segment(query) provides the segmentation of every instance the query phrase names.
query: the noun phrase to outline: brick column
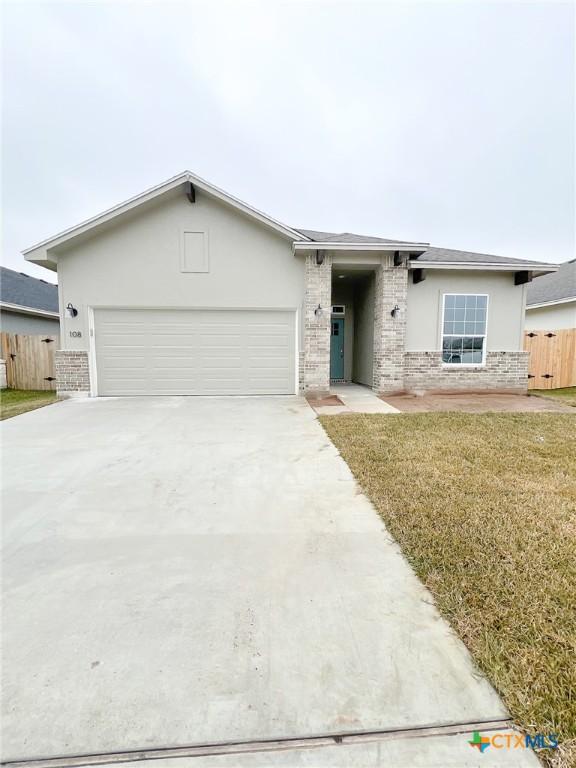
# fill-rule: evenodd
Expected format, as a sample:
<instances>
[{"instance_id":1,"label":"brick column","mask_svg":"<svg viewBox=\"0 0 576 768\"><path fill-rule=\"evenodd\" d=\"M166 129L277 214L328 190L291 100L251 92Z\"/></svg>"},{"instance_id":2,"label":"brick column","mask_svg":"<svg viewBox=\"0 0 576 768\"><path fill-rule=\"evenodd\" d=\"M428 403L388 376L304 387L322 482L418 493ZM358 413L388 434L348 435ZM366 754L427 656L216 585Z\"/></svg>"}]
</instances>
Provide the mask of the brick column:
<instances>
[{"instance_id":1,"label":"brick column","mask_svg":"<svg viewBox=\"0 0 576 768\"><path fill-rule=\"evenodd\" d=\"M61 396L73 396L83 394L87 395L90 391L90 385L88 355L87 351L77 350L57 350L55 353L55 365L57 385L57 393Z\"/></svg>"},{"instance_id":2,"label":"brick column","mask_svg":"<svg viewBox=\"0 0 576 768\"><path fill-rule=\"evenodd\" d=\"M325 394L329 391L330 383L330 351L332 259L328 254L324 254L324 262L320 265L316 264L316 252L306 255L305 270L305 284L304 317L302 387L305 392L321 395ZM319 317L314 313L319 304L323 311Z\"/></svg>"},{"instance_id":3,"label":"brick column","mask_svg":"<svg viewBox=\"0 0 576 768\"><path fill-rule=\"evenodd\" d=\"M392 255L383 257L382 265L377 268L375 279L374 328L373 389L380 393L387 393L404 391L404 354L406 327L408 271L404 266L394 267ZM400 308L395 317L391 317L391 311L397 304Z\"/></svg>"}]
</instances>

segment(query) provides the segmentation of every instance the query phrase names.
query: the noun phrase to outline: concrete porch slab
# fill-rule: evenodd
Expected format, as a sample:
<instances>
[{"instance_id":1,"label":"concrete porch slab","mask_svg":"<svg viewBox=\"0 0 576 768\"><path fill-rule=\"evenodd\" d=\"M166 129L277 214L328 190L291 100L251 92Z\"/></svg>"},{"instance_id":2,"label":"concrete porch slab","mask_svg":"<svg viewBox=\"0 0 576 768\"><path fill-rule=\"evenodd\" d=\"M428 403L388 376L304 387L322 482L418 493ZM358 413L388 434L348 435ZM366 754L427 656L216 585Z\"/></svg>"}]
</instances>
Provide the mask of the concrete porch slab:
<instances>
[{"instance_id":1,"label":"concrete porch slab","mask_svg":"<svg viewBox=\"0 0 576 768\"><path fill-rule=\"evenodd\" d=\"M350 412L371 414L384 413L388 414L401 412L397 408L384 401L371 389L365 386L353 383L347 383L345 384L336 384L331 386L331 393L336 394ZM336 410L332 409L324 413L334 414Z\"/></svg>"}]
</instances>

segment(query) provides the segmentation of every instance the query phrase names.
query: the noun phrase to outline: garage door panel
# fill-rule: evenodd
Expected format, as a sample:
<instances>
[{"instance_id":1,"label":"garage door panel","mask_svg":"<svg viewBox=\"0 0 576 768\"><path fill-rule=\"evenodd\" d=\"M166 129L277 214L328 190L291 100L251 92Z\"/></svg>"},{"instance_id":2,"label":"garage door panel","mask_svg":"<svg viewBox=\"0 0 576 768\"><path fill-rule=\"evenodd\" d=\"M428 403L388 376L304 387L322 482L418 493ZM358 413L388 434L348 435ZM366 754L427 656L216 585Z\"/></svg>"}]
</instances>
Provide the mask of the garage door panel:
<instances>
[{"instance_id":1,"label":"garage door panel","mask_svg":"<svg viewBox=\"0 0 576 768\"><path fill-rule=\"evenodd\" d=\"M290 311L218 310L162 310L102 309L95 311L95 336L98 388L100 395L180 394L293 394L295 389L295 313Z\"/></svg>"}]
</instances>

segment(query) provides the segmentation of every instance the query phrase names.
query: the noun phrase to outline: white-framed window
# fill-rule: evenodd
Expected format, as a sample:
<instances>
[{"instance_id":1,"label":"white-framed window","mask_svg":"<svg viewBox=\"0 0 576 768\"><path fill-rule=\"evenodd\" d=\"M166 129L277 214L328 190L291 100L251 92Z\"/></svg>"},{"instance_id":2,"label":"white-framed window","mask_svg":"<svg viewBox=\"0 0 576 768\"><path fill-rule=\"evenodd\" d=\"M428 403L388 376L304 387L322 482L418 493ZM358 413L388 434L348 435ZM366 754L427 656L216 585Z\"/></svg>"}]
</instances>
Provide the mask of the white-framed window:
<instances>
[{"instance_id":1,"label":"white-framed window","mask_svg":"<svg viewBox=\"0 0 576 768\"><path fill-rule=\"evenodd\" d=\"M485 365L486 353L486 342L488 299L487 294L443 294L442 340L442 362L447 365Z\"/></svg>"}]
</instances>

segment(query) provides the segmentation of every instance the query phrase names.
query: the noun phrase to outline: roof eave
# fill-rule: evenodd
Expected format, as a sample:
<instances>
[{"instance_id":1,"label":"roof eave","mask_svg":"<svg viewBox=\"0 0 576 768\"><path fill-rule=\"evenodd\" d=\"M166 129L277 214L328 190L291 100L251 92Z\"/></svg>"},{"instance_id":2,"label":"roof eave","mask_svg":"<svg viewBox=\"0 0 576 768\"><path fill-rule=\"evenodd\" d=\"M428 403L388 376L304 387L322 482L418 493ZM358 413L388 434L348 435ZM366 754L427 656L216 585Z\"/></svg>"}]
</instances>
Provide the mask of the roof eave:
<instances>
[{"instance_id":1,"label":"roof eave","mask_svg":"<svg viewBox=\"0 0 576 768\"><path fill-rule=\"evenodd\" d=\"M501 262L469 262L465 261L459 262L451 261L449 262L427 261L419 259L409 263L409 269L443 269L466 270L499 271L515 272L530 271L539 275L558 271L559 265L528 262L511 263Z\"/></svg>"},{"instance_id":2,"label":"roof eave","mask_svg":"<svg viewBox=\"0 0 576 768\"><path fill-rule=\"evenodd\" d=\"M561 304L576 302L576 295L569 297L565 297L558 299L551 300L543 302L531 303L527 302L526 309L533 309L544 308Z\"/></svg>"},{"instance_id":3,"label":"roof eave","mask_svg":"<svg viewBox=\"0 0 576 768\"><path fill-rule=\"evenodd\" d=\"M57 271L58 257L54 254L50 252L44 247L41 247L37 249L29 250L25 255L23 251L24 259L29 262L45 268L55 272Z\"/></svg>"},{"instance_id":4,"label":"roof eave","mask_svg":"<svg viewBox=\"0 0 576 768\"><path fill-rule=\"evenodd\" d=\"M0 301L0 310L5 311L9 311L29 315L33 315L41 317L47 317L57 319L59 318L59 313L55 311L44 310L32 307Z\"/></svg>"},{"instance_id":5,"label":"roof eave","mask_svg":"<svg viewBox=\"0 0 576 768\"><path fill-rule=\"evenodd\" d=\"M346 251L379 251L383 252L394 251L399 251L413 253L423 253L430 245L426 243L383 243L373 242L361 243L333 242L329 241L323 242L310 241L304 242L296 240L293 244L293 252L304 251L323 250Z\"/></svg>"}]
</instances>

